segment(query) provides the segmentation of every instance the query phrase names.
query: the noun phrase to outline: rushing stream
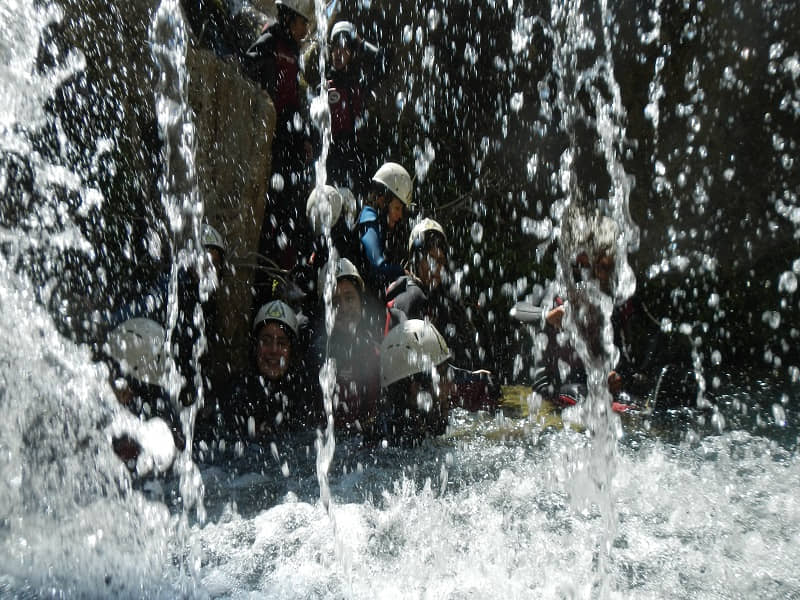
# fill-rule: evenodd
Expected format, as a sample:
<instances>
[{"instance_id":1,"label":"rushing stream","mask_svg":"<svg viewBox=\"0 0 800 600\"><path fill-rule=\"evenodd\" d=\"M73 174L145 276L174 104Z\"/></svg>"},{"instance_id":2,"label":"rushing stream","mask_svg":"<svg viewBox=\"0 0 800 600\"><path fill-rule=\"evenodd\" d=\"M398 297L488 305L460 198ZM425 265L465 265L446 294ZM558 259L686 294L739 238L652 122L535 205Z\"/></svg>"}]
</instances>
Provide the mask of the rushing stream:
<instances>
[{"instance_id":1,"label":"rushing stream","mask_svg":"<svg viewBox=\"0 0 800 600\"><path fill-rule=\"evenodd\" d=\"M107 368L94 360L87 338L103 318L102 294L112 287L86 222L100 223L115 200L112 175L129 166L112 164L112 147L126 143L122 123L133 111L122 97L96 91L97 107L75 104L89 116L79 145L58 110L72 98L61 89L90 76L87 54L52 41L66 10L53 1L2 0L0 15L0 326L0 598L78 597L383 598L800 598L800 502L798 326L781 315L795 315L800 264L796 140L777 124L800 119L800 49L780 40L768 44L770 75L784 92L777 107L764 107L774 168L783 174L763 200L776 210L766 226L753 214L742 220L757 229L752 240L726 240L731 248L753 253L757 233L790 229L794 260L773 284L776 304L754 309L767 329L788 331L754 355L741 330L721 323L735 293L715 269L731 255L703 243L703 219L714 221L708 194L715 180L735 181L746 157L703 142L706 127L735 117L704 110L699 61L688 61L684 102L665 104L666 62L686 42L698 43L690 26L670 41L661 0L652 2L631 43L651 65L639 117L648 123L647 139L631 141L615 57L621 26L607 1L588 11L577 0L557 2L534 19L521 4L511 36L513 52L520 54L540 33L552 46L552 79L536 88L538 111L528 161L529 178L538 182L549 129L565 144L548 179L558 198L546 214L539 205L520 217L519 247L533 255L560 234L553 285L538 296L562 295L609 320L613 305L636 292L635 259L643 244L666 239L642 273L651 279L677 271L681 283L666 293L675 304L695 302L712 315L690 322L681 309L658 325L687 339L684 359L694 367L698 385L688 409L657 418L612 413L605 378L618 355L606 330L599 352L571 319L566 324L590 372L587 403L563 413L563 429L536 416L542 399L523 394L522 404L496 413L453 411L448 435L409 450L371 446L328 429L298 436L283 447L235 446L191 447L197 404L180 410L187 447L167 474L134 478L112 450L107 428L125 411L113 398ZM213 287L198 240L204 212L194 157L197 133L188 101L187 28L179 1L161 0L149 12L147 49L157 87L135 93L150 100L160 139L159 207L148 219L160 219L172 262L167 332L176 326L178 270L199 269L202 301ZM578 285L571 272L570 217L591 189L619 228L612 298ZM675 219L648 237L632 217L634 180L624 165L640 144L651 153L655 195L670 201L635 214L671 214ZM324 142L315 182L324 186L330 122L324 83L311 111ZM77 264L90 272L77 298L92 310L75 312L62 293ZM429 142L414 149L419 180L446 158ZM720 88L747 94L746 67L724 67ZM593 147L604 184L586 188L586 146ZM660 124L671 109L686 123L687 135L680 141ZM402 40L433 56L421 27L407 25ZM420 102L415 106L426 133L437 122L433 102ZM396 99L399 111L423 83L410 76ZM521 300L530 288L528 280L498 285L508 291ZM507 371L523 379L530 356L516 356ZM725 42L747 64L749 38ZM317 2L317 20L324 32L334 6ZM333 380L325 368L321 376L329 417ZM707 275L713 286L695 289L686 273ZM442 16L433 7L425 13L430 33L439 27ZM173 364L168 391L177 406L180 386ZM717 150L727 163L719 174L707 156ZM478 253L466 260L461 276L482 264ZM692 2L683 9L701 16L708 3ZM523 109L522 92L511 97L510 113ZM193 351L197 363L207 343L202 332ZM468 230L480 242L483 227L476 221ZM766 2L779 30L782 12ZM474 48L468 45L462 59L475 65ZM498 114L499 129L507 130L509 114ZM324 291L330 319L331 278ZM694 169L674 170L684 157ZM435 60L422 64L432 77ZM475 209L485 220L492 207ZM729 18L741 19L737 2ZM529 335L520 324L515 340Z\"/></svg>"}]
</instances>

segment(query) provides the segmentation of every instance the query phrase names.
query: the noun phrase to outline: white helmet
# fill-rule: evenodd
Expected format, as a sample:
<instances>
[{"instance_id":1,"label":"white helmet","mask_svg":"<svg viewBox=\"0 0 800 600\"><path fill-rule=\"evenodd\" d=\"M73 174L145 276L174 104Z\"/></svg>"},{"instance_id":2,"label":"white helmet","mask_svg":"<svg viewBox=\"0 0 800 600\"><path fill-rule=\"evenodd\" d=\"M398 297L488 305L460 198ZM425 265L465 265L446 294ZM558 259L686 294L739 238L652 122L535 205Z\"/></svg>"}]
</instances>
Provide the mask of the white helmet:
<instances>
[{"instance_id":1,"label":"white helmet","mask_svg":"<svg viewBox=\"0 0 800 600\"><path fill-rule=\"evenodd\" d=\"M307 201L306 210L307 217L315 235L319 236L323 234L325 226L330 230L336 223L342 214L343 198L339 191L331 185L326 185L321 190L315 187L312 191Z\"/></svg>"},{"instance_id":2,"label":"white helmet","mask_svg":"<svg viewBox=\"0 0 800 600\"><path fill-rule=\"evenodd\" d=\"M335 37L340 34L346 34L353 41L356 37L356 29L353 23L346 21L340 21L335 24L331 30L330 37L330 41L333 42Z\"/></svg>"},{"instance_id":3,"label":"white helmet","mask_svg":"<svg viewBox=\"0 0 800 600\"><path fill-rule=\"evenodd\" d=\"M359 291L363 295L365 286L363 280L354 264L349 259L341 257L335 260L335 270L334 274L336 281L342 278L349 278L355 281ZM319 272L318 279L318 292L321 297L323 291L328 272L331 263L329 260Z\"/></svg>"},{"instance_id":4,"label":"white helmet","mask_svg":"<svg viewBox=\"0 0 800 600\"><path fill-rule=\"evenodd\" d=\"M372 178L372 181L382 184L403 202L406 207L412 206L412 180L409 174L405 168L399 164L392 162L387 162L380 167Z\"/></svg>"},{"instance_id":5,"label":"white helmet","mask_svg":"<svg viewBox=\"0 0 800 600\"><path fill-rule=\"evenodd\" d=\"M315 7L314 0L276 0L276 5L282 5L290 9L308 20L309 22L314 20L315 12Z\"/></svg>"},{"instance_id":6,"label":"white helmet","mask_svg":"<svg viewBox=\"0 0 800 600\"><path fill-rule=\"evenodd\" d=\"M426 234L430 232L435 232L441 234L446 243L447 237L443 228L437 221L429 218L423 219L414 226L409 237L408 246L409 254L415 245L420 246L424 244Z\"/></svg>"},{"instance_id":7,"label":"white helmet","mask_svg":"<svg viewBox=\"0 0 800 600\"><path fill-rule=\"evenodd\" d=\"M223 253L225 253L226 249L225 243L223 237L215 228L205 222L201 229L201 242L204 248L218 248Z\"/></svg>"},{"instance_id":8,"label":"white helmet","mask_svg":"<svg viewBox=\"0 0 800 600\"><path fill-rule=\"evenodd\" d=\"M399 324L389 331L381 345L381 386L386 387L400 380L418 373L427 372L451 358L451 353L443 337L433 325L426 321L415 319L410 319Z\"/></svg>"},{"instance_id":9,"label":"white helmet","mask_svg":"<svg viewBox=\"0 0 800 600\"><path fill-rule=\"evenodd\" d=\"M261 325L270 321L275 321L286 325L297 337L298 333L298 324L297 317L293 309L287 304L280 300L274 300L263 305L259 310L253 322L253 332L257 332Z\"/></svg>"},{"instance_id":10,"label":"white helmet","mask_svg":"<svg viewBox=\"0 0 800 600\"><path fill-rule=\"evenodd\" d=\"M105 349L108 355L119 365L123 375L128 376L144 384L153 385L161 385L161 380L165 370L165 358L164 349L166 334L164 328L153 320L146 318L132 318L119 325L109 334Z\"/></svg>"}]
</instances>

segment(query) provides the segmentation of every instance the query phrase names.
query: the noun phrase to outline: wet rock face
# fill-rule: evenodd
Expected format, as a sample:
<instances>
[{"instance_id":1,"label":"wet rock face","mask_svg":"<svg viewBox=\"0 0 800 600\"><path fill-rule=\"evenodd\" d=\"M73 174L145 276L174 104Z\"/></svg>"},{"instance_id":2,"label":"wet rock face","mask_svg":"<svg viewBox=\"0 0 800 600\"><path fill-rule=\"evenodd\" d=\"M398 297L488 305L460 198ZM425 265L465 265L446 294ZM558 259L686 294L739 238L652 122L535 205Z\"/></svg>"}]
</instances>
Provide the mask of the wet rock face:
<instances>
[{"instance_id":1,"label":"wet rock face","mask_svg":"<svg viewBox=\"0 0 800 600\"><path fill-rule=\"evenodd\" d=\"M228 262L231 267L225 274L217 299L222 337L233 340L233 361L243 366L247 355L246 343L249 327L251 302L250 289L253 271L251 266L255 261L247 255L257 249L270 172L272 137L275 125L275 111L269 96L241 76L235 64L221 60L210 50L192 49L187 61L190 71L189 101L194 111L197 134L196 164L201 197L204 201L208 221L223 234L228 245Z\"/></svg>"},{"instance_id":2,"label":"wet rock face","mask_svg":"<svg viewBox=\"0 0 800 600\"><path fill-rule=\"evenodd\" d=\"M74 220L92 250L82 257L70 252L46 260L31 258L37 278L43 282L60 273L46 304L69 306L69 319L60 324L64 331L85 341L102 337L106 326L105 318L91 315L115 308L142 294L169 263L170 232L158 184L163 168L163 143L156 119L154 89L156 71L148 37L155 9L153 1L135 0L121 4L89 0L67 0L44 33L38 60L43 71L61 69L69 56L78 57L82 66L58 86L45 107L55 125L36 132L32 143L41 149L42 161L50 165L62 165L79 175L81 190L99 190L103 199L85 211L75 210ZM188 98L196 131L195 163L199 196L204 202L206 219L226 237L230 265L219 294L219 322L224 336L234 340L231 351L234 363L244 361L250 306L249 291L253 260L246 255L257 247L270 171L270 156L276 113L269 97L241 75L237 61L203 48L190 28L186 61L189 81ZM52 201L52 189L31 195L32 179L16 168L15 195L35 198L28 205L33 209ZM59 187L55 192L77 206L80 194ZM261 18L250 13L255 29ZM64 224L55 223L53 233Z\"/></svg>"}]
</instances>

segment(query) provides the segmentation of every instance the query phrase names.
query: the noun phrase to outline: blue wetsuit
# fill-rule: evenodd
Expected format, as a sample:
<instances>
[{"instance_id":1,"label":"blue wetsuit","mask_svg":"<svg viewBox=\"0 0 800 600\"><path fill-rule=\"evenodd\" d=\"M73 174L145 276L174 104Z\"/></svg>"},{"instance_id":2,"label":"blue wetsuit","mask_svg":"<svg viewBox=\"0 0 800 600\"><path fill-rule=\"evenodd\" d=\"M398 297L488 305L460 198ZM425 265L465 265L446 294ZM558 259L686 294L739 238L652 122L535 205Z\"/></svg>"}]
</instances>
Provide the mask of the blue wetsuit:
<instances>
[{"instance_id":1,"label":"blue wetsuit","mask_svg":"<svg viewBox=\"0 0 800 600\"><path fill-rule=\"evenodd\" d=\"M368 275L369 282L375 287L382 289L389 282L404 274L404 268L400 265L391 263L386 260L384 249L385 243L384 226L375 207L367 206L362 209L358 222L358 228L364 262L367 272L362 274Z\"/></svg>"}]
</instances>

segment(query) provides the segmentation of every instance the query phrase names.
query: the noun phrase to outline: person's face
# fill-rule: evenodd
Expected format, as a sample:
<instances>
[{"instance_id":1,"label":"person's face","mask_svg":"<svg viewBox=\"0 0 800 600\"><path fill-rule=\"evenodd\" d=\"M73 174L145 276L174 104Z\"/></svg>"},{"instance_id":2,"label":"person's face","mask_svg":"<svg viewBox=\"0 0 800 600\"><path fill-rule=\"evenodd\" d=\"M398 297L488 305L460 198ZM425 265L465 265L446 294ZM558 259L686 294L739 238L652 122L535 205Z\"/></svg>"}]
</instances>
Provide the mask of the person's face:
<instances>
[{"instance_id":1,"label":"person's face","mask_svg":"<svg viewBox=\"0 0 800 600\"><path fill-rule=\"evenodd\" d=\"M403 202L396 198L392 198L388 205L387 214L387 224L390 229L394 229L397 224L401 222L404 216L404 206Z\"/></svg>"},{"instance_id":2,"label":"person's face","mask_svg":"<svg viewBox=\"0 0 800 600\"><path fill-rule=\"evenodd\" d=\"M289 31L295 42L300 43L308 35L309 24L308 20L304 17L298 14L294 15L289 23Z\"/></svg>"},{"instance_id":3,"label":"person's face","mask_svg":"<svg viewBox=\"0 0 800 600\"><path fill-rule=\"evenodd\" d=\"M261 328L257 336L257 354L256 358L258 373L270 380L275 381L283 377L288 370L291 353L291 341L288 335L277 322L269 321Z\"/></svg>"},{"instance_id":4,"label":"person's face","mask_svg":"<svg viewBox=\"0 0 800 600\"><path fill-rule=\"evenodd\" d=\"M344 70L348 66L352 59L352 51L344 38L339 38L334 41L331 53L331 60L333 68L338 71Z\"/></svg>"},{"instance_id":5,"label":"person's face","mask_svg":"<svg viewBox=\"0 0 800 600\"><path fill-rule=\"evenodd\" d=\"M348 279L343 278L338 280L336 288L333 297L333 303L336 310L336 316L334 324L334 330L344 333L354 334L359 323L362 317L361 297L355 284Z\"/></svg>"},{"instance_id":6,"label":"person's face","mask_svg":"<svg viewBox=\"0 0 800 600\"><path fill-rule=\"evenodd\" d=\"M446 259L445 252L440 248L434 245L424 257L419 261L417 277L431 290L440 286L442 282L442 276L445 271Z\"/></svg>"}]
</instances>

